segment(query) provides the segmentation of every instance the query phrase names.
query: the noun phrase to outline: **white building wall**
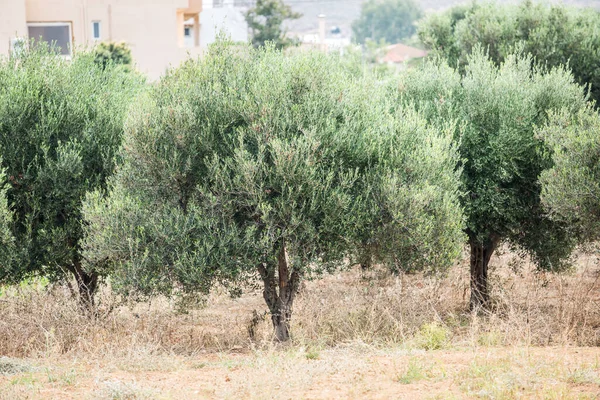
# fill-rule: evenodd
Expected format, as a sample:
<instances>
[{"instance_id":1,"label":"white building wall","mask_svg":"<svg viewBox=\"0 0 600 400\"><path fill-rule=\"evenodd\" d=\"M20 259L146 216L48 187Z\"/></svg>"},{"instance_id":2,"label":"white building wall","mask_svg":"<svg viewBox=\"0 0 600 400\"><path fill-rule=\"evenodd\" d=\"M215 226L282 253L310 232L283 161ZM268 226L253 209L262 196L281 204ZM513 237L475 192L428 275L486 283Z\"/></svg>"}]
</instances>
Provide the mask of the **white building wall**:
<instances>
[{"instance_id":1,"label":"white building wall","mask_svg":"<svg viewBox=\"0 0 600 400\"><path fill-rule=\"evenodd\" d=\"M6 55L9 53L11 40L18 38L23 38L27 37L26 17L26 11L25 0L0 0L0 55Z\"/></svg>"},{"instance_id":2,"label":"white building wall","mask_svg":"<svg viewBox=\"0 0 600 400\"><path fill-rule=\"evenodd\" d=\"M236 6L234 0L223 0L217 6L213 0L203 0L203 10L200 14L200 23L201 27L200 36L200 43L201 47L205 48L216 40L217 35L222 31L229 36L233 41L240 42L247 42L249 39L248 26L245 20L244 14L247 9L246 7L240 7Z\"/></svg>"}]
</instances>

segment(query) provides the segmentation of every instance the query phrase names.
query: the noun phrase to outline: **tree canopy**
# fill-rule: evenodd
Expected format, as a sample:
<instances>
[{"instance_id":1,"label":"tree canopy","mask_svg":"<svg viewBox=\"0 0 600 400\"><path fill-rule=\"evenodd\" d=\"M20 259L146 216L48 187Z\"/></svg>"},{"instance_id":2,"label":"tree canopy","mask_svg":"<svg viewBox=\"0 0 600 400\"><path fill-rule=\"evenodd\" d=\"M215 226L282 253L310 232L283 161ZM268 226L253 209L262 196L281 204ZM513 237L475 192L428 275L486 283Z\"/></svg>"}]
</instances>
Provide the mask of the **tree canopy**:
<instances>
[{"instance_id":1,"label":"tree canopy","mask_svg":"<svg viewBox=\"0 0 600 400\"><path fill-rule=\"evenodd\" d=\"M532 55L534 63L548 67L568 66L579 85L589 85L591 92L591 99L598 101L600 97L600 32L597 28L600 23L600 15L597 11L587 8L571 8L560 5L550 5L526 0L519 4L507 4L488 2L474 2L469 5L457 6L443 13L434 13L427 16L419 25L419 37L425 45L446 59L451 66L458 67L463 71L473 49L479 46L487 51L491 59L499 66L509 55L519 51Z\"/></svg>"},{"instance_id":2,"label":"tree canopy","mask_svg":"<svg viewBox=\"0 0 600 400\"><path fill-rule=\"evenodd\" d=\"M416 30L415 22L420 19L423 15L422 11L418 4L411 0L369 0L362 4L359 19L353 22L352 27L355 42L363 44L368 40L379 42L383 40L388 43L397 43L413 35Z\"/></svg>"}]
</instances>

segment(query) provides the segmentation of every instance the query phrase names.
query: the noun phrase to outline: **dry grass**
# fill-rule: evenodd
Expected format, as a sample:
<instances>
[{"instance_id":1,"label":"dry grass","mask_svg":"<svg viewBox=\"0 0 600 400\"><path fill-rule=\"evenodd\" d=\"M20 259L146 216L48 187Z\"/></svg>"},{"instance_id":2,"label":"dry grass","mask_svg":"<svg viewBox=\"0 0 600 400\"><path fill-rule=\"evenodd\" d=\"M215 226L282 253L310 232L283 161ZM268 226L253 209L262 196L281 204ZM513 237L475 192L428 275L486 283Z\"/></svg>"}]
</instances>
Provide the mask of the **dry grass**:
<instances>
[{"instance_id":1,"label":"dry grass","mask_svg":"<svg viewBox=\"0 0 600 400\"><path fill-rule=\"evenodd\" d=\"M464 264L453 268L446 277L439 278L416 275L392 276L376 269L365 274L355 269L306 284L295 304L293 327L294 345L308 349L313 359L318 359L320 350L342 345L364 344L376 348L390 347L433 349L479 346L596 346L600 344L599 272L595 258L580 256L577 270L569 274L555 275L534 272L529 264L524 263L518 273L513 271L512 255L508 253L493 259L492 283L495 313L485 316L477 316L466 312L468 297L468 269ZM180 314L175 303L163 298L132 306L121 305L96 320L82 316L67 289L60 287L49 288L30 285L7 290L0 299L0 356L42 358L65 355L93 357L110 355L128 360L131 370L148 355L189 355L227 350L240 351L269 348L272 344L269 317L257 326L255 340L249 340L248 327L255 310L261 315L266 308L259 292L248 293L239 299L231 299L219 289L212 293L205 307ZM100 296L101 311L116 307L115 299L106 289ZM159 368L169 367L166 360Z\"/></svg>"},{"instance_id":2,"label":"dry grass","mask_svg":"<svg viewBox=\"0 0 600 400\"><path fill-rule=\"evenodd\" d=\"M146 304L120 305L105 287L100 296L100 317L94 320L81 315L67 288L33 284L6 289L0 297L0 399L63 399L298 398L395 398L400 393L406 399L519 398L593 399L600 395L600 349L591 347L600 345L599 270L595 258L580 256L577 270L565 275L537 274L526 261L516 273L512 254L506 253L493 259L492 287L495 313L481 316L468 313L468 268L464 263L440 278L417 275L392 276L378 269L364 273L356 269L305 284L295 303L292 344L282 346L273 344L269 316L256 325L254 341L249 338L248 327L254 315L264 315L265 305L259 292L249 293L238 299L230 299L223 290L214 290L203 307L181 313L177 302L159 297Z\"/></svg>"}]
</instances>

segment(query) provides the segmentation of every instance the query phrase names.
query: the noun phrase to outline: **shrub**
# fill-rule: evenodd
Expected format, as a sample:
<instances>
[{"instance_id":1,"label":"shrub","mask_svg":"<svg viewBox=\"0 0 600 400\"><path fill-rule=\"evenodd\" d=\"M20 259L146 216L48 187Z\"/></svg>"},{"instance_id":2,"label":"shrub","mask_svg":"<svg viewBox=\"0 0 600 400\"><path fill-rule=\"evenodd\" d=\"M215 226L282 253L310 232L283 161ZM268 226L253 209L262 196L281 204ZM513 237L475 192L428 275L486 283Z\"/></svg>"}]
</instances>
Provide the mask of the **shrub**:
<instances>
[{"instance_id":1,"label":"shrub","mask_svg":"<svg viewBox=\"0 0 600 400\"><path fill-rule=\"evenodd\" d=\"M418 346L426 350L435 350L442 349L447 343L449 339L449 331L447 328L436 323L429 323L423 325L418 333L416 337Z\"/></svg>"}]
</instances>

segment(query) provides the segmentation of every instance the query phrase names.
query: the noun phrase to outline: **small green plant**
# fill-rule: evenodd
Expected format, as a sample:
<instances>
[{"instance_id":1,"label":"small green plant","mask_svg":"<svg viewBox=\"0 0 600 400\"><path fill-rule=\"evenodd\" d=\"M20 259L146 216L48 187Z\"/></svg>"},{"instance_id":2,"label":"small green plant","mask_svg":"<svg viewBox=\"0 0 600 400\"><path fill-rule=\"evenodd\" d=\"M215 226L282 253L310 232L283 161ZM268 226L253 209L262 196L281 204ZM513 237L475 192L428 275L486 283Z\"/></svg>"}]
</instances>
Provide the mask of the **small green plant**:
<instances>
[{"instance_id":1,"label":"small green plant","mask_svg":"<svg viewBox=\"0 0 600 400\"><path fill-rule=\"evenodd\" d=\"M38 380L32 375L34 374L28 374L26 375L18 376L11 380L10 383L12 385L31 386L35 386L38 382Z\"/></svg>"},{"instance_id":2,"label":"small green plant","mask_svg":"<svg viewBox=\"0 0 600 400\"><path fill-rule=\"evenodd\" d=\"M579 367L574 370L569 372L567 378L567 382L571 384L578 385L589 384L600 385L600 377L597 371L591 368L585 368Z\"/></svg>"},{"instance_id":3,"label":"small green plant","mask_svg":"<svg viewBox=\"0 0 600 400\"><path fill-rule=\"evenodd\" d=\"M417 335L417 342L420 347L426 350L435 350L443 348L446 346L450 335L449 329L436 323L430 323L423 325Z\"/></svg>"},{"instance_id":4,"label":"small green plant","mask_svg":"<svg viewBox=\"0 0 600 400\"><path fill-rule=\"evenodd\" d=\"M146 399L156 398L154 397L152 392L147 390L142 389L134 382L128 383L124 382L118 381L104 382L105 387L99 394L101 398L106 398L114 400L123 400Z\"/></svg>"},{"instance_id":5,"label":"small green plant","mask_svg":"<svg viewBox=\"0 0 600 400\"><path fill-rule=\"evenodd\" d=\"M398 381L403 384L410 384L416 381L422 380L428 377L422 366L416 358L411 358L408 363L406 370L402 375L398 377Z\"/></svg>"},{"instance_id":6,"label":"small green plant","mask_svg":"<svg viewBox=\"0 0 600 400\"><path fill-rule=\"evenodd\" d=\"M68 371L58 374L51 368L46 368L46 373L49 383L60 383L66 386L71 386L75 384L77 376L78 375L75 369L72 368Z\"/></svg>"},{"instance_id":7,"label":"small green plant","mask_svg":"<svg viewBox=\"0 0 600 400\"><path fill-rule=\"evenodd\" d=\"M515 391L517 387L514 375L511 370L511 363L508 359L488 360L484 360L474 359L466 370L459 374L461 390L469 394L481 397L498 398L514 398Z\"/></svg>"},{"instance_id":8,"label":"small green plant","mask_svg":"<svg viewBox=\"0 0 600 400\"><path fill-rule=\"evenodd\" d=\"M306 350L306 359L311 360L315 360L319 359L320 355L320 353L317 349L313 348Z\"/></svg>"}]
</instances>

